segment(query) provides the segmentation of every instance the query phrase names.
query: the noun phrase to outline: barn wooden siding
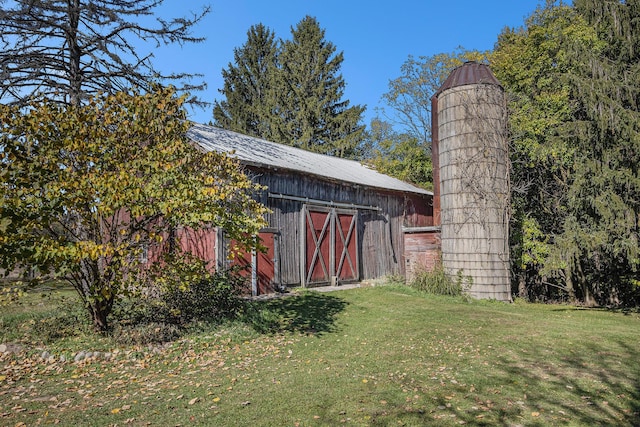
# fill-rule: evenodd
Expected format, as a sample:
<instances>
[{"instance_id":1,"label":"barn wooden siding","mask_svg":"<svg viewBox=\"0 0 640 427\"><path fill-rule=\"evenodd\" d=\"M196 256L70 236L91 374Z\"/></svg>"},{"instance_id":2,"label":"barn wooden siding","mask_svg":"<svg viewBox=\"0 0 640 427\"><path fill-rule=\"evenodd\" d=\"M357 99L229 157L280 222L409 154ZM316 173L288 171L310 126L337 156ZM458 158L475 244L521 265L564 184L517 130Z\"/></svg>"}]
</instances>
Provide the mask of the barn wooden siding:
<instances>
[{"instance_id":1,"label":"barn wooden siding","mask_svg":"<svg viewBox=\"0 0 640 427\"><path fill-rule=\"evenodd\" d=\"M302 237L300 233L305 232L301 228L303 208L305 204L313 205L312 200L323 201L327 207L332 203L344 205L353 205L358 214L357 231L359 252L360 280L373 279L389 275L404 275L405 271L403 227L433 226L433 217L430 195L415 194L374 189L338 182L332 182L307 175L254 168L247 168L247 172L257 182L269 189L258 196L258 200L273 211L266 217L270 228L279 231L280 269L280 278L283 285L296 286L301 283L300 265L302 261L300 251ZM286 196L310 199L309 203L299 200L292 200Z\"/></svg>"}]
</instances>

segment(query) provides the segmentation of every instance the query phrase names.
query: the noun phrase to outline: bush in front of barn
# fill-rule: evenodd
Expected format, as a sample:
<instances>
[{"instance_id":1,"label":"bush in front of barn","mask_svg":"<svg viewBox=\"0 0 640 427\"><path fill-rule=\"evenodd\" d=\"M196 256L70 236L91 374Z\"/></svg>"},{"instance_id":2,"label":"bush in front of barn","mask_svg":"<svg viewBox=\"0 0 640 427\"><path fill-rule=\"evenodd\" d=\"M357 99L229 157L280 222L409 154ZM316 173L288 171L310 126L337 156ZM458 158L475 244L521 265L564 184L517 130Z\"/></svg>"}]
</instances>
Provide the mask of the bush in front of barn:
<instances>
[{"instance_id":1,"label":"bush in front of barn","mask_svg":"<svg viewBox=\"0 0 640 427\"><path fill-rule=\"evenodd\" d=\"M182 331L199 322L216 323L237 317L243 310L245 303L240 294L246 286L245 279L233 270L223 270L209 272L202 260L175 258L153 267L163 269L163 274L157 277L153 270L149 272L150 284L142 297L122 301L114 312L116 323L113 334L116 339L125 342L144 344L152 342L166 342L178 338Z\"/></svg>"},{"instance_id":2,"label":"bush in front of barn","mask_svg":"<svg viewBox=\"0 0 640 427\"><path fill-rule=\"evenodd\" d=\"M409 286L413 288L429 294L453 296L461 296L466 294L471 287L473 279L469 276L464 276L462 270L458 271L455 277L450 277L445 271L441 263L438 263L432 271L425 270L418 272L409 283Z\"/></svg>"}]
</instances>

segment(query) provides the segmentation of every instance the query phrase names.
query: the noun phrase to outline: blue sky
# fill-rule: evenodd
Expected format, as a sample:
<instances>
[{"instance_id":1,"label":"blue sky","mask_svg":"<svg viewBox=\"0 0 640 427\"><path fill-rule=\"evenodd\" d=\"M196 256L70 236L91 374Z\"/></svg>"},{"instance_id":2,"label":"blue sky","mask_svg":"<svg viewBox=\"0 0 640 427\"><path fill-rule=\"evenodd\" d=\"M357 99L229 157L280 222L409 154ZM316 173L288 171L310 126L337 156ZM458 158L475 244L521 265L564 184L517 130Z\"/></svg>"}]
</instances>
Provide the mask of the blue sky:
<instances>
[{"instance_id":1,"label":"blue sky","mask_svg":"<svg viewBox=\"0 0 640 427\"><path fill-rule=\"evenodd\" d=\"M219 1L181 0L166 0L159 12L160 17L184 16L201 9L203 5L210 4L213 11L193 30L194 35L207 37L204 43L159 48L154 53L156 66L164 72L183 71L203 74L208 87L200 96L208 103L223 97L218 91L223 85L221 70L233 61L233 49L246 43L246 34L251 25L262 23L275 32L278 38L290 39L290 29L307 15L314 16L325 30L325 39L332 42L345 55L341 71L346 84L345 97L352 104L366 105L365 125L376 115L375 107L382 107L380 100L383 93L387 92L389 80L399 76L401 66L410 55L417 57L452 51L459 46L469 49L485 50L493 48L498 35L505 26L518 28L539 4L541 0L461 0L447 1L425 0L368 1L352 0L229 0ZM211 108L190 111L190 119L206 124L212 118Z\"/></svg>"}]
</instances>

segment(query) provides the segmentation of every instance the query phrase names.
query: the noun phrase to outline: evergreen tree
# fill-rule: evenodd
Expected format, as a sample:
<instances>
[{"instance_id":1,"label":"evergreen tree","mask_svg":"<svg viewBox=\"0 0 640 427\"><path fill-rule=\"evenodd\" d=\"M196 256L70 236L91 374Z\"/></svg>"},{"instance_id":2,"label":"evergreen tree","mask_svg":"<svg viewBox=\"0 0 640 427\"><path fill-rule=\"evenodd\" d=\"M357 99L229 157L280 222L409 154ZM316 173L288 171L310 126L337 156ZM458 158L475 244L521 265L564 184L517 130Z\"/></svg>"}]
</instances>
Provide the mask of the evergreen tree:
<instances>
[{"instance_id":1,"label":"evergreen tree","mask_svg":"<svg viewBox=\"0 0 640 427\"><path fill-rule=\"evenodd\" d=\"M100 92L113 93L133 87L150 91L156 83L167 80L183 83L179 89L185 91L202 89L204 85L193 85L187 82L195 75L184 73L160 74L152 65L153 52L136 45L136 41L153 42L156 48L162 44L200 42L205 39L191 36L191 28L209 12L208 8L190 18L178 18L170 20L156 19L154 24L150 19L163 0L17 0L6 3L0 0L0 63L0 101L25 106L32 95L40 95L67 104L78 105ZM202 105L201 101L194 97L191 102ZM143 24L143 19L150 23Z\"/></svg>"},{"instance_id":2,"label":"evergreen tree","mask_svg":"<svg viewBox=\"0 0 640 427\"><path fill-rule=\"evenodd\" d=\"M640 2L636 0L623 2L616 0L575 0L574 5L576 10L597 33L605 47L597 53L583 45L576 46L575 57L580 71L570 77L576 105L576 118L570 138L581 154L576 166L575 178L570 189L569 206L570 218L561 237L568 247L574 249L572 260L576 278L582 285L585 300L606 303L618 300L638 285L640 277L640 64Z\"/></svg>"},{"instance_id":3,"label":"evergreen tree","mask_svg":"<svg viewBox=\"0 0 640 427\"><path fill-rule=\"evenodd\" d=\"M273 112L274 102L274 81L277 64L278 45L275 39L275 34L268 28L260 23L251 27L247 33L247 42L240 48L234 49L234 64L229 64L227 69L221 70L225 85L219 92L224 95L225 99L219 102L215 101L213 113L216 126L253 136L272 140L270 118Z\"/></svg>"},{"instance_id":4,"label":"evergreen tree","mask_svg":"<svg viewBox=\"0 0 640 427\"><path fill-rule=\"evenodd\" d=\"M248 40L242 47L234 51L234 64L229 64L228 69L223 70L224 88L220 91L226 98L215 103L214 114L215 124L224 128L317 152L342 157L358 158L364 137L364 127L360 123L365 108L360 106L349 107L349 101L343 100L345 83L339 71L343 58L343 53L335 54L336 49L333 44L324 40L325 33L316 20L307 16L292 31L292 40L275 42L273 33L261 24L251 27L248 33Z\"/></svg>"},{"instance_id":5,"label":"evergreen tree","mask_svg":"<svg viewBox=\"0 0 640 427\"><path fill-rule=\"evenodd\" d=\"M518 276L526 281L525 286L541 295L535 284L565 291L570 297L589 303L631 302L638 294L640 255L639 235L640 199L639 155L640 151L640 53L639 34L640 10L638 1L600 0L576 0L572 6L550 2L532 16L522 30L507 30L501 36L492 60L494 70L511 95L510 127L514 140L512 155L513 175L519 192L514 193L514 238Z\"/></svg>"},{"instance_id":6,"label":"evergreen tree","mask_svg":"<svg viewBox=\"0 0 640 427\"><path fill-rule=\"evenodd\" d=\"M343 100L345 83L339 71L343 60L343 52L335 54L336 48L332 43L325 40L325 30L321 28L315 18L307 16L292 29L292 39L283 43L280 59L281 67L277 83L278 105L275 118L277 132L274 136L275 141L322 153L343 157L353 157L363 137L364 126L360 125L361 117L365 109L362 105L349 107L349 100Z\"/></svg>"}]
</instances>

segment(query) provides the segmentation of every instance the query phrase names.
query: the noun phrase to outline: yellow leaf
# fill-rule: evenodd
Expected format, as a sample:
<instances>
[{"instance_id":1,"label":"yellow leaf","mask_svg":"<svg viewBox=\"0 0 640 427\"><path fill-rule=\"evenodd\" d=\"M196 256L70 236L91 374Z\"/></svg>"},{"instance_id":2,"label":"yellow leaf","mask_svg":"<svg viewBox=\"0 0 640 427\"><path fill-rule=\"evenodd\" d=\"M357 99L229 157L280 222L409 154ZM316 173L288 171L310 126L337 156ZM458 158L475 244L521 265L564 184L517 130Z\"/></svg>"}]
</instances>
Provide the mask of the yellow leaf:
<instances>
[{"instance_id":1,"label":"yellow leaf","mask_svg":"<svg viewBox=\"0 0 640 427\"><path fill-rule=\"evenodd\" d=\"M367 383L369 381L367 379L363 379L362 381L363 383Z\"/></svg>"},{"instance_id":2,"label":"yellow leaf","mask_svg":"<svg viewBox=\"0 0 640 427\"><path fill-rule=\"evenodd\" d=\"M220 397L215 397L213 400L213 402L219 402L221 400Z\"/></svg>"},{"instance_id":3,"label":"yellow leaf","mask_svg":"<svg viewBox=\"0 0 640 427\"><path fill-rule=\"evenodd\" d=\"M2 381L6 379L6 376L4 375L0 375L0 381Z\"/></svg>"},{"instance_id":4,"label":"yellow leaf","mask_svg":"<svg viewBox=\"0 0 640 427\"><path fill-rule=\"evenodd\" d=\"M120 408L115 408L111 410L111 413L114 414L118 414L120 412Z\"/></svg>"},{"instance_id":5,"label":"yellow leaf","mask_svg":"<svg viewBox=\"0 0 640 427\"><path fill-rule=\"evenodd\" d=\"M531 415L532 417L536 417L540 416L540 413L538 412L532 412Z\"/></svg>"}]
</instances>

